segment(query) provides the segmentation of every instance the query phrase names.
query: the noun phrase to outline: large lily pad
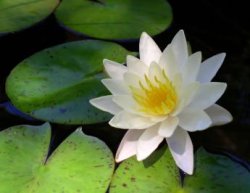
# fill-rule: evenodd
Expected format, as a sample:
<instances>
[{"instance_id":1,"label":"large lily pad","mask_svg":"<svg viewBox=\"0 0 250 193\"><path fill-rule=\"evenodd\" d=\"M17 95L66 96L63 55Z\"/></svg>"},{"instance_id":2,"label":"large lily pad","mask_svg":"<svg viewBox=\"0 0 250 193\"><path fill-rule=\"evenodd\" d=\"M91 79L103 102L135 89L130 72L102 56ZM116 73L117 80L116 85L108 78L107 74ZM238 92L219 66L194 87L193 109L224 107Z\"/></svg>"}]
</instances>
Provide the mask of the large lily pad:
<instances>
[{"instance_id":1,"label":"large lily pad","mask_svg":"<svg viewBox=\"0 0 250 193\"><path fill-rule=\"evenodd\" d=\"M103 59L106 58L120 62L123 62L129 52L117 44L108 42L90 40L86 41L80 41L68 43L46 49L26 59L16 66L8 77L6 84L6 91L13 104L22 111L38 119L53 122L67 124L88 124L102 122L106 121L110 119L110 115L95 108L89 104L89 99L106 94L107 91L100 81L105 75L103 72Z\"/></svg>"},{"instance_id":2,"label":"large lily pad","mask_svg":"<svg viewBox=\"0 0 250 193\"><path fill-rule=\"evenodd\" d=\"M114 175L111 186L111 193L149 193L153 192L160 193L214 193L243 193L250 192L250 172L244 167L238 163L233 161L226 156L213 154L207 152L203 149L200 149L196 154L196 165L195 174L192 176L184 176L184 186L181 185L181 178L177 169L168 150L162 149L160 151L155 153L144 162L139 162L132 158L129 159L120 164ZM157 160L155 162L149 161L153 159ZM152 162L151 164L147 164L147 162Z\"/></svg>"},{"instance_id":3,"label":"large lily pad","mask_svg":"<svg viewBox=\"0 0 250 193\"><path fill-rule=\"evenodd\" d=\"M28 27L42 20L52 13L54 9L55 9L59 2L59 0L1 0L0 3L0 35L5 33L17 31Z\"/></svg>"},{"instance_id":4,"label":"large lily pad","mask_svg":"<svg viewBox=\"0 0 250 193\"><path fill-rule=\"evenodd\" d=\"M56 11L56 16L62 24L73 30L95 38L110 39L133 39L138 38L143 31L145 31L151 35L155 35L165 30L170 24L172 20L172 12L170 6L166 0L92 0L64 0L60 5Z\"/></svg>"},{"instance_id":5,"label":"large lily pad","mask_svg":"<svg viewBox=\"0 0 250 193\"><path fill-rule=\"evenodd\" d=\"M59 193L63 192L72 193L78 192L81 193L105 193L111 179L112 173L113 173L114 163L112 154L105 144L96 138L84 135L81 131L77 131L70 135L52 154L45 163L50 137L50 127L48 123L41 126L17 126L6 129L0 133L0 180L1 184L0 189L1 193Z\"/></svg>"}]
</instances>

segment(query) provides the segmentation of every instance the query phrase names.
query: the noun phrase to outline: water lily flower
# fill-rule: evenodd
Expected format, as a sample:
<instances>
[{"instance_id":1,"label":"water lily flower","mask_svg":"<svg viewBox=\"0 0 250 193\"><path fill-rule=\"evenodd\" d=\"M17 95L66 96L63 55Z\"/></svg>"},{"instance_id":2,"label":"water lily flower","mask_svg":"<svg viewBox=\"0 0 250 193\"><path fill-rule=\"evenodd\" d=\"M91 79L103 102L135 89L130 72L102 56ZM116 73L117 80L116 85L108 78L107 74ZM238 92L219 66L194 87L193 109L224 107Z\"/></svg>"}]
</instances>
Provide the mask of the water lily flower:
<instances>
[{"instance_id":1,"label":"water lily flower","mask_svg":"<svg viewBox=\"0 0 250 193\"><path fill-rule=\"evenodd\" d=\"M165 138L172 155L178 167L188 174L192 175L194 166L193 153L193 146L188 132L201 131L215 125L221 125L229 122L233 119L231 115L226 109L214 103L222 96L226 88L226 83L216 82L210 82L215 75L222 64L225 57L225 53L218 54L202 62L201 52L197 52L189 55L187 44L183 30L180 30L175 36L170 44L162 52L150 36L144 32L141 36L139 46L140 59L129 55L126 60L127 67L111 60L104 59L104 66L106 71L110 78L103 79L102 82L112 94L90 100L90 103L101 110L111 113L114 117L108 122L112 127L124 129L128 129L118 148L115 161L119 162L132 156L136 155L138 161L146 159L158 146Z\"/></svg>"}]
</instances>

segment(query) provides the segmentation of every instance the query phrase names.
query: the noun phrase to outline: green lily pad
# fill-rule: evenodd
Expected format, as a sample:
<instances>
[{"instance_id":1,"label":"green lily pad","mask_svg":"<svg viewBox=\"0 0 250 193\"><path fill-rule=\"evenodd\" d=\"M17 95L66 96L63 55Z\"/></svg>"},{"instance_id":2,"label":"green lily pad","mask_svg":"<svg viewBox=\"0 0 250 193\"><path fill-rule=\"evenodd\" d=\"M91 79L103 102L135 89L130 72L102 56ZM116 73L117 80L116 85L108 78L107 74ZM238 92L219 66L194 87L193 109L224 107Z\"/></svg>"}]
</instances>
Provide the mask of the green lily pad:
<instances>
[{"instance_id":1,"label":"green lily pad","mask_svg":"<svg viewBox=\"0 0 250 193\"><path fill-rule=\"evenodd\" d=\"M126 160L121 163L115 173L112 181L110 189L110 193L163 193L167 192L172 193L176 193L180 184L180 177L178 171L172 158L169 151L167 151L166 147L157 151L144 161L142 162L138 162L135 157Z\"/></svg>"},{"instance_id":2,"label":"green lily pad","mask_svg":"<svg viewBox=\"0 0 250 193\"><path fill-rule=\"evenodd\" d=\"M164 192L172 193L243 193L250 192L250 172L240 164L223 155L212 154L207 152L203 149L199 149L196 155L196 160L195 165L196 167L194 175L184 177L184 186L181 185L181 178L169 151L163 148L149 157L145 162L138 162L134 157L122 162L116 171L111 184L110 193L166 193ZM150 161L155 158L155 161ZM151 162L151 165L146 163Z\"/></svg>"},{"instance_id":3,"label":"green lily pad","mask_svg":"<svg viewBox=\"0 0 250 193\"><path fill-rule=\"evenodd\" d=\"M42 20L52 13L53 11L59 3L61 1L57 0L1 0L0 3L0 35L5 33L18 31L28 27Z\"/></svg>"},{"instance_id":4,"label":"green lily pad","mask_svg":"<svg viewBox=\"0 0 250 193\"><path fill-rule=\"evenodd\" d=\"M50 137L50 124L45 124L41 126L18 126L12 127L0 132L0 180L1 184L0 189L1 193L59 193L63 192L72 193L78 192L81 193L105 193L111 179L113 173L114 163L112 154L106 145L101 141L96 138L85 135L79 130L70 135L52 154L45 163Z\"/></svg>"},{"instance_id":5,"label":"green lily pad","mask_svg":"<svg viewBox=\"0 0 250 193\"><path fill-rule=\"evenodd\" d=\"M106 76L103 72L103 59L107 58L115 61L122 62L125 60L127 54L133 54L117 44L113 43L94 40L88 40L86 41L77 41L56 46L42 51L24 60L13 69L6 82L6 91L11 101L17 108L35 118L51 122L66 124L89 124L107 121L110 119L110 115L99 110L89 104L89 99L109 93L99 80Z\"/></svg>"},{"instance_id":6,"label":"green lily pad","mask_svg":"<svg viewBox=\"0 0 250 193\"><path fill-rule=\"evenodd\" d=\"M139 37L144 30L151 35L156 35L168 28L172 20L172 12L170 6L166 0L92 0L64 0L55 12L57 19L65 26L75 31L92 37L106 39L134 39Z\"/></svg>"}]
</instances>

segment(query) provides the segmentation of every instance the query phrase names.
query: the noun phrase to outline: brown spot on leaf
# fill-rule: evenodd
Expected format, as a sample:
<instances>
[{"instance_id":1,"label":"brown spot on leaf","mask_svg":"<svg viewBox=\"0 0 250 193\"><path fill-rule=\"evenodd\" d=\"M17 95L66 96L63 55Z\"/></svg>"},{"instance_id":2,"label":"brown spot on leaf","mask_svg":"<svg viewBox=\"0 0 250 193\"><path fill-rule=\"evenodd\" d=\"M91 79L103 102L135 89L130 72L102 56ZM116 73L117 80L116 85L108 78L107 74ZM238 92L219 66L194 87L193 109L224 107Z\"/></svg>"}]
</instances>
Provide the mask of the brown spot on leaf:
<instances>
[{"instance_id":1,"label":"brown spot on leaf","mask_svg":"<svg viewBox=\"0 0 250 193\"><path fill-rule=\"evenodd\" d=\"M123 187L127 187L127 184L125 183L122 184Z\"/></svg>"},{"instance_id":2,"label":"brown spot on leaf","mask_svg":"<svg viewBox=\"0 0 250 193\"><path fill-rule=\"evenodd\" d=\"M135 177L131 177L131 182L135 182L136 180L136 178Z\"/></svg>"}]
</instances>

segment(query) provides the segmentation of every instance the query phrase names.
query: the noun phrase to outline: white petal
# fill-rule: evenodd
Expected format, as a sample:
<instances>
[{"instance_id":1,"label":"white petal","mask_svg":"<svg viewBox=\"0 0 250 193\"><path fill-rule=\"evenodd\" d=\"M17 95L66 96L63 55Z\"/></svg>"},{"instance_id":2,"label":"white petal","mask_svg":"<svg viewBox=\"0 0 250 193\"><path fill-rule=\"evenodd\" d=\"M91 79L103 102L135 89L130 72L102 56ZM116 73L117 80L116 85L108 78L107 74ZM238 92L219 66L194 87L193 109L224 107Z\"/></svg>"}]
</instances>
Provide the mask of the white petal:
<instances>
[{"instance_id":1,"label":"white petal","mask_svg":"<svg viewBox=\"0 0 250 193\"><path fill-rule=\"evenodd\" d=\"M197 82L194 82L186 86L183 86L185 87L181 89L183 90L177 89L176 88L179 97L179 101L178 101L176 109L171 113L172 116L176 116L177 115L192 101L198 90L200 86L201 85Z\"/></svg>"},{"instance_id":2,"label":"white petal","mask_svg":"<svg viewBox=\"0 0 250 193\"><path fill-rule=\"evenodd\" d=\"M212 126L216 126L225 124L231 122L233 118L231 114L227 110L220 106L216 104L213 105L204 111L209 115L209 116L212 121Z\"/></svg>"},{"instance_id":3,"label":"white petal","mask_svg":"<svg viewBox=\"0 0 250 193\"><path fill-rule=\"evenodd\" d=\"M209 58L203 62L202 63L200 67L199 73L197 79L199 81L202 83L210 82L212 79L214 77L221 66L223 62L226 55L225 53L221 53Z\"/></svg>"},{"instance_id":4,"label":"white petal","mask_svg":"<svg viewBox=\"0 0 250 193\"><path fill-rule=\"evenodd\" d=\"M192 101L189 105L188 108L193 109L198 109L202 110L207 108L216 103L216 102L222 95L224 93L227 86L227 84L226 83L214 82L209 82L211 83L201 84L197 93L194 97Z\"/></svg>"},{"instance_id":5,"label":"white petal","mask_svg":"<svg viewBox=\"0 0 250 193\"><path fill-rule=\"evenodd\" d=\"M180 70L186 62L188 58L188 51L187 44L184 32L183 30L180 30L175 36L172 41L171 44L173 51L173 52L175 56L176 63L179 67Z\"/></svg>"},{"instance_id":6,"label":"white petal","mask_svg":"<svg viewBox=\"0 0 250 193\"><path fill-rule=\"evenodd\" d=\"M129 87L131 86L139 88L140 87L139 82L141 81L143 84L144 82L145 81L136 74L129 71L130 72L126 72L124 75L124 81L127 85Z\"/></svg>"},{"instance_id":7,"label":"white petal","mask_svg":"<svg viewBox=\"0 0 250 193\"><path fill-rule=\"evenodd\" d=\"M126 71L127 73L127 68L123 65L121 64L110 60L104 59L103 61L104 67L107 73L111 78L121 80L123 79L123 75Z\"/></svg>"},{"instance_id":8,"label":"white petal","mask_svg":"<svg viewBox=\"0 0 250 193\"><path fill-rule=\"evenodd\" d=\"M210 118L207 114L207 113L202 110L199 110L195 111L184 111L180 114L178 115L179 119L179 126L183 128L184 130L189 131L195 131L202 130L206 129L211 126L212 122Z\"/></svg>"},{"instance_id":9,"label":"white petal","mask_svg":"<svg viewBox=\"0 0 250 193\"><path fill-rule=\"evenodd\" d=\"M158 135L158 129L159 125L155 125L157 126L154 126L145 130L145 131L140 137L137 144L137 160L140 161L146 159L159 145L163 140L164 139L163 137Z\"/></svg>"},{"instance_id":10,"label":"white petal","mask_svg":"<svg viewBox=\"0 0 250 193\"><path fill-rule=\"evenodd\" d=\"M187 84L191 82L194 82L196 80L199 70L201 62L201 52L197 52L195 53L190 56L189 57L187 63L183 68L184 68L183 73L183 81Z\"/></svg>"},{"instance_id":11,"label":"white petal","mask_svg":"<svg viewBox=\"0 0 250 193\"><path fill-rule=\"evenodd\" d=\"M160 59L159 64L163 67L166 74L168 78L172 81L176 74L179 73L180 70L177 64L171 45L168 45L163 52L163 53Z\"/></svg>"},{"instance_id":12,"label":"white petal","mask_svg":"<svg viewBox=\"0 0 250 193\"><path fill-rule=\"evenodd\" d=\"M149 66L153 61L158 63L161 55L162 54L161 51L157 45L154 41L147 33L143 32L141 36L139 46L140 60L145 63L145 64Z\"/></svg>"},{"instance_id":13,"label":"white petal","mask_svg":"<svg viewBox=\"0 0 250 193\"><path fill-rule=\"evenodd\" d=\"M174 87L178 97L182 96L183 91L184 93L183 89L184 91L184 86L187 86L185 85L184 85L182 75L179 73L175 75L172 81L172 83Z\"/></svg>"},{"instance_id":14,"label":"white petal","mask_svg":"<svg viewBox=\"0 0 250 193\"><path fill-rule=\"evenodd\" d=\"M119 106L123 109L124 109L132 113L137 111L137 105L134 100L132 96L130 95L115 95L117 96L113 96L113 101Z\"/></svg>"},{"instance_id":15,"label":"white petal","mask_svg":"<svg viewBox=\"0 0 250 193\"><path fill-rule=\"evenodd\" d=\"M109 122L109 123L112 127L124 129L144 129L156 124L156 122L147 117L143 117L138 115L132 114L128 112L124 111L121 111L112 118Z\"/></svg>"},{"instance_id":16,"label":"white petal","mask_svg":"<svg viewBox=\"0 0 250 193\"><path fill-rule=\"evenodd\" d=\"M161 123L159 129L158 134L161 136L166 137L170 137L173 133L178 125L179 121L180 120L176 117L169 117Z\"/></svg>"},{"instance_id":17,"label":"white petal","mask_svg":"<svg viewBox=\"0 0 250 193\"><path fill-rule=\"evenodd\" d=\"M193 153L193 147L192 142L188 133L185 131L179 128L177 128L174 133L170 138L167 138L167 142L171 153L175 161L177 166L182 170L188 174L192 175L193 173L194 162Z\"/></svg>"},{"instance_id":18,"label":"white petal","mask_svg":"<svg viewBox=\"0 0 250 193\"><path fill-rule=\"evenodd\" d=\"M89 101L92 105L101 110L104 111L108 112L112 114L116 114L120 112L121 111L123 110L117 105L113 102L112 97L114 96L110 95L107 95L109 96L104 96L92 99Z\"/></svg>"},{"instance_id":19,"label":"white petal","mask_svg":"<svg viewBox=\"0 0 250 193\"><path fill-rule=\"evenodd\" d=\"M124 82L123 80L106 79L105 79L102 79L102 82L105 86L112 94L117 95L122 95L127 94L129 93L129 89L128 88Z\"/></svg>"},{"instance_id":20,"label":"white petal","mask_svg":"<svg viewBox=\"0 0 250 193\"><path fill-rule=\"evenodd\" d=\"M143 76L143 75L148 73L148 66L145 65L142 61L135 57L130 55L128 55L127 58L127 62L128 70L139 75Z\"/></svg>"},{"instance_id":21,"label":"white petal","mask_svg":"<svg viewBox=\"0 0 250 193\"><path fill-rule=\"evenodd\" d=\"M116 162L120 162L134 155L136 155L137 149L137 143L139 138L144 131L145 130L128 130L122 140L116 153L116 159L115 157Z\"/></svg>"},{"instance_id":22,"label":"white petal","mask_svg":"<svg viewBox=\"0 0 250 193\"><path fill-rule=\"evenodd\" d=\"M163 76L162 70L158 64L154 62L152 62L149 69L148 74L149 80L150 78L151 83L153 83L157 84L156 81L156 77L158 81L163 82L165 81L164 74Z\"/></svg>"}]
</instances>

